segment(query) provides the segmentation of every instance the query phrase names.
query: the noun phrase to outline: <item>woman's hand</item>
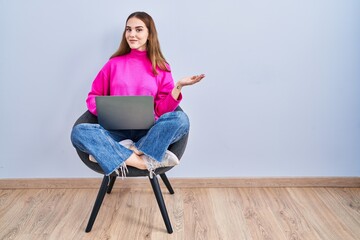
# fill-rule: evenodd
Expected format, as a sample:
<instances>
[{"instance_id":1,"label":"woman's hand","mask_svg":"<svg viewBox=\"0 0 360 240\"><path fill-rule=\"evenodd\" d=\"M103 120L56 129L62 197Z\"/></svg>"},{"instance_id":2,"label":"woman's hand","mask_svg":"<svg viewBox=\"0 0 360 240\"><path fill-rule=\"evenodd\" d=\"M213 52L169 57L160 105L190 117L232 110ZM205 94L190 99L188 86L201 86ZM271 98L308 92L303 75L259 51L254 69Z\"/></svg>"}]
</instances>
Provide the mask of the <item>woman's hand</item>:
<instances>
[{"instance_id":1,"label":"woman's hand","mask_svg":"<svg viewBox=\"0 0 360 240\"><path fill-rule=\"evenodd\" d=\"M205 74L203 74L199 75L191 76L183 78L177 82L176 86L181 88L181 87L185 86L192 85L199 82L200 81L205 77Z\"/></svg>"},{"instance_id":2,"label":"woman's hand","mask_svg":"<svg viewBox=\"0 0 360 240\"><path fill-rule=\"evenodd\" d=\"M179 96L181 91L182 87L192 85L197 83L201 81L205 76L205 74L200 74L202 75L196 75L183 78L177 82L173 90L172 91L172 95L174 99L178 99Z\"/></svg>"}]
</instances>

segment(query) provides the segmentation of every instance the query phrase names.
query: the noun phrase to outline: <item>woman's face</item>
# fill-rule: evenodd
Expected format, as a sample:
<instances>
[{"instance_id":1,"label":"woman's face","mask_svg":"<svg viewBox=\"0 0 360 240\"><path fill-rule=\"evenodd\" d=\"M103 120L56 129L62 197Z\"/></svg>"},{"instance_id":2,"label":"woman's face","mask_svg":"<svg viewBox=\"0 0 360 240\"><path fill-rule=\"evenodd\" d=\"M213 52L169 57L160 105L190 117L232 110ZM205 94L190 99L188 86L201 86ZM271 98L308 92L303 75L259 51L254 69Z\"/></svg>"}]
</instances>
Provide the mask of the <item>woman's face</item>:
<instances>
[{"instance_id":1,"label":"woman's face","mask_svg":"<svg viewBox=\"0 0 360 240\"><path fill-rule=\"evenodd\" d=\"M149 33L147 28L144 23L144 22L137 18L133 17L128 20L126 26L126 32L125 36L128 43L131 49L136 49L141 51L145 51L146 49L146 45L148 38Z\"/></svg>"}]
</instances>

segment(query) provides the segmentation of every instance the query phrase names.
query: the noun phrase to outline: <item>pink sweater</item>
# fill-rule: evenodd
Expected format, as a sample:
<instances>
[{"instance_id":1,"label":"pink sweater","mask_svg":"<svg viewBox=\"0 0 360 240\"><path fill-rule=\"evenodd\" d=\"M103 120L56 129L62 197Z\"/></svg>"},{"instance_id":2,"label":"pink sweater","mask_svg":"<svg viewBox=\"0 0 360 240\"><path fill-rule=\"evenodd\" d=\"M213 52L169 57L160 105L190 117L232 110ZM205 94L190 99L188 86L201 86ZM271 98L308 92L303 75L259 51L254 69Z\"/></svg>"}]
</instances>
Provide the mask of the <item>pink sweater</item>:
<instances>
[{"instance_id":1,"label":"pink sweater","mask_svg":"<svg viewBox=\"0 0 360 240\"><path fill-rule=\"evenodd\" d=\"M120 96L134 96L145 95L154 97L154 110L156 119L166 112L170 112L176 109L182 99L182 95L176 100L172 97L171 92L174 87L174 81L170 72L165 71L158 69L158 75L155 76L152 72L152 66L146 51L133 50L128 54L110 59L99 72L92 84L92 88L88 95L86 102L90 112L97 115L95 99L95 96L103 95Z\"/></svg>"}]
</instances>

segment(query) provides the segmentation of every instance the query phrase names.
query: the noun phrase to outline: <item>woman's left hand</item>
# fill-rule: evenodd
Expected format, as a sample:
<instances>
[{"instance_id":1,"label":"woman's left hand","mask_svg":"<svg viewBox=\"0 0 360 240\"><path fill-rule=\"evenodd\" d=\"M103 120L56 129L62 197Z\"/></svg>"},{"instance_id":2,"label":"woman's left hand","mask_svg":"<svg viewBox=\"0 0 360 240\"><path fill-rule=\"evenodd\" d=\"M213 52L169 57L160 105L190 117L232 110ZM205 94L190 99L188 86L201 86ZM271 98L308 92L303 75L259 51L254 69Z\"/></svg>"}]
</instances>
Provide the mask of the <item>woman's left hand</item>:
<instances>
[{"instance_id":1,"label":"woman's left hand","mask_svg":"<svg viewBox=\"0 0 360 240\"><path fill-rule=\"evenodd\" d=\"M182 87L195 84L202 80L205 76L205 74L203 74L199 75L191 76L183 78L177 82L172 91L172 93L171 93L174 99L178 99L179 96L181 91Z\"/></svg>"},{"instance_id":2,"label":"woman's left hand","mask_svg":"<svg viewBox=\"0 0 360 240\"><path fill-rule=\"evenodd\" d=\"M183 78L182 79L178 81L176 85L180 87L191 85L192 85L201 81L205 76L205 74L200 74L202 75L196 75Z\"/></svg>"}]
</instances>

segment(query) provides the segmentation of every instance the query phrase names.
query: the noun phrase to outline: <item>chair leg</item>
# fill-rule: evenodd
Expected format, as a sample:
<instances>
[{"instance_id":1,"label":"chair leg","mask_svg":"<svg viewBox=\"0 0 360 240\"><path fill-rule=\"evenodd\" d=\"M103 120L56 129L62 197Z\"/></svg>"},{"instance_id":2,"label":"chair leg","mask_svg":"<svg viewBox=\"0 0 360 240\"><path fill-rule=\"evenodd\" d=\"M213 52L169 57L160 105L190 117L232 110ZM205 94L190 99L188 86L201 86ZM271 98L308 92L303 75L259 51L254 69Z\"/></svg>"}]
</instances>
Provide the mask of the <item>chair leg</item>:
<instances>
[{"instance_id":1,"label":"chair leg","mask_svg":"<svg viewBox=\"0 0 360 240\"><path fill-rule=\"evenodd\" d=\"M167 231L170 235L173 232L169 217L167 211L164 201L159 184L158 180L156 176L155 176L152 178L149 177L152 187L158 203L163 219L167 229Z\"/></svg>"},{"instance_id":2,"label":"chair leg","mask_svg":"<svg viewBox=\"0 0 360 240\"><path fill-rule=\"evenodd\" d=\"M111 176L109 185L107 189L107 193L110 194L113 188L115 181L117 177L118 176Z\"/></svg>"},{"instance_id":3,"label":"chair leg","mask_svg":"<svg viewBox=\"0 0 360 240\"><path fill-rule=\"evenodd\" d=\"M103 201L107 188L108 190L109 177L104 175L104 177L102 181L101 186L98 193L94 206L89 219L88 224L86 228L85 232L90 232L97 216L99 210Z\"/></svg>"},{"instance_id":4,"label":"chair leg","mask_svg":"<svg viewBox=\"0 0 360 240\"><path fill-rule=\"evenodd\" d=\"M160 174L160 176L168 190L170 194L174 194L174 191L165 173L161 173L163 174Z\"/></svg>"}]
</instances>

